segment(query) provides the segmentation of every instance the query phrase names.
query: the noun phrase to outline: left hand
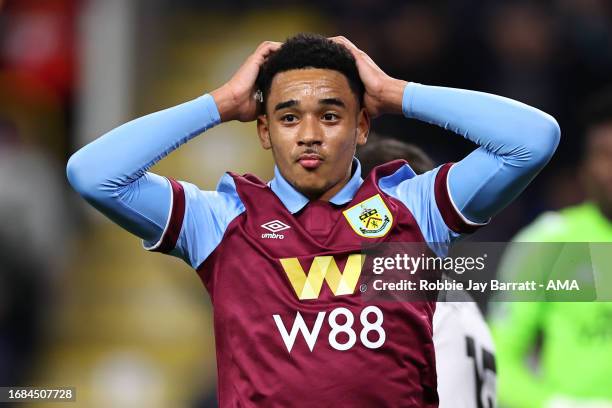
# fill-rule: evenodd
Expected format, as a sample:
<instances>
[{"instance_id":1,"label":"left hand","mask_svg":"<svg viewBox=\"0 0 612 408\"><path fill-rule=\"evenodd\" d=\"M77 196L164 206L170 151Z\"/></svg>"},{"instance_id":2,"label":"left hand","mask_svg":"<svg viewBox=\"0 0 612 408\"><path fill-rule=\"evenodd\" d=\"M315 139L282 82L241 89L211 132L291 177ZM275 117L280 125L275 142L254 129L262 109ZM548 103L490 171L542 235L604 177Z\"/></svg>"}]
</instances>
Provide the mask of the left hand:
<instances>
[{"instance_id":1,"label":"left hand","mask_svg":"<svg viewBox=\"0 0 612 408\"><path fill-rule=\"evenodd\" d=\"M407 82L393 78L388 75L363 51L359 49L351 42L343 36L329 37L329 39L346 47L352 54L355 59L359 74L365 88L364 103L366 109L372 118L379 116L386 113L391 113L402 114L402 104L403 92Z\"/></svg>"}]
</instances>

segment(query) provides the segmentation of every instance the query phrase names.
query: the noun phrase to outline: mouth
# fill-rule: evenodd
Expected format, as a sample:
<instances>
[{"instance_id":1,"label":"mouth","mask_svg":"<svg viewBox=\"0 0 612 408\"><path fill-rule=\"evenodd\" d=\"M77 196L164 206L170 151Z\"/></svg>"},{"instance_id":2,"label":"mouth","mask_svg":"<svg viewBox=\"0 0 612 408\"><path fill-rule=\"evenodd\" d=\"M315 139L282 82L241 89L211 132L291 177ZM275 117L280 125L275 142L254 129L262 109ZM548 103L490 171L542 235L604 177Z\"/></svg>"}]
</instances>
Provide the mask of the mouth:
<instances>
[{"instance_id":1,"label":"mouth","mask_svg":"<svg viewBox=\"0 0 612 408\"><path fill-rule=\"evenodd\" d=\"M304 154L300 155L297 161L304 168L308 170L313 170L319 167L323 160L320 155L316 154L308 153L310 154Z\"/></svg>"}]
</instances>

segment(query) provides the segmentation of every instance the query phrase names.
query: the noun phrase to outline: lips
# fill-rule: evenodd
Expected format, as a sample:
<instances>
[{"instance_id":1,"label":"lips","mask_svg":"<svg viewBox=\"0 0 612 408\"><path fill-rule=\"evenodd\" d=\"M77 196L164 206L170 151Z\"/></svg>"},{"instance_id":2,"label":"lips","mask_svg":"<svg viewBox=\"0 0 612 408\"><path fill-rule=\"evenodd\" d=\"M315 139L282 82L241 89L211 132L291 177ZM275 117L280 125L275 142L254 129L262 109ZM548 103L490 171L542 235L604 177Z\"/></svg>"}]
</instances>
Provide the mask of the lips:
<instances>
[{"instance_id":1,"label":"lips","mask_svg":"<svg viewBox=\"0 0 612 408\"><path fill-rule=\"evenodd\" d=\"M302 167L303 167L308 170L313 170L317 168L321 165L322 161L322 159L320 155L316 154L303 154L299 156L298 161Z\"/></svg>"}]
</instances>

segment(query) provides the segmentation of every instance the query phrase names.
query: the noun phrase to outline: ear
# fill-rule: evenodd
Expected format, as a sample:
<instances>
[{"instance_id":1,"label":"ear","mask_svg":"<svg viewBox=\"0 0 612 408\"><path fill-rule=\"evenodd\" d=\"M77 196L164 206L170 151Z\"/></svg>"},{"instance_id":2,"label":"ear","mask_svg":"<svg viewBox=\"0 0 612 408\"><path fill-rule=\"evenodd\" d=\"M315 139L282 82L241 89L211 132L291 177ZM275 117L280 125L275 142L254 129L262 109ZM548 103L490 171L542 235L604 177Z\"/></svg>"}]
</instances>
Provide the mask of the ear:
<instances>
[{"instance_id":1,"label":"ear","mask_svg":"<svg viewBox=\"0 0 612 408\"><path fill-rule=\"evenodd\" d=\"M270 150L271 146L269 127L268 118L266 114L262 114L257 117L257 129L258 135L261 145L265 150Z\"/></svg>"},{"instance_id":2,"label":"ear","mask_svg":"<svg viewBox=\"0 0 612 408\"><path fill-rule=\"evenodd\" d=\"M365 107L362 107L357 117L356 140L358 146L364 145L367 141L369 133L370 127L370 118L368 113Z\"/></svg>"}]
</instances>

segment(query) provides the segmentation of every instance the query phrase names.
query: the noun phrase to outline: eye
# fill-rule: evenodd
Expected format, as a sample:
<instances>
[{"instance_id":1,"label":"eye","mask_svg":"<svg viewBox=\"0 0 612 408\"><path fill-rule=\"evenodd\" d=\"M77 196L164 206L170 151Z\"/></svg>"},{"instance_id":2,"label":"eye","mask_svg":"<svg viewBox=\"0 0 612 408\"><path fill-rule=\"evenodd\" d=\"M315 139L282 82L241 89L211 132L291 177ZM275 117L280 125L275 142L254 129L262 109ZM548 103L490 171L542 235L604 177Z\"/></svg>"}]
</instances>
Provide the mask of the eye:
<instances>
[{"instance_id":1,"label":"eye","mask_svg":"<svg viewBox=\"0 0 612 408\"><path fill-rule=\"evenodd\" d=\"M339 118L338 115L337 115L333 113L325 113L322 118L326 121L333 121L338 119Z\"/></svg>"},{"instance_id":2,"label":"eye","mask_svg":"<svg viewBox=\"0 0 612 408\"><path fill-rule=\"evenodd\" d=\"M285 122L286 123L292 123L296 121L297 119L298 118L294 115L292 114L286 114L281 117L281 121Z\"/></svg>"}]
</instances>

